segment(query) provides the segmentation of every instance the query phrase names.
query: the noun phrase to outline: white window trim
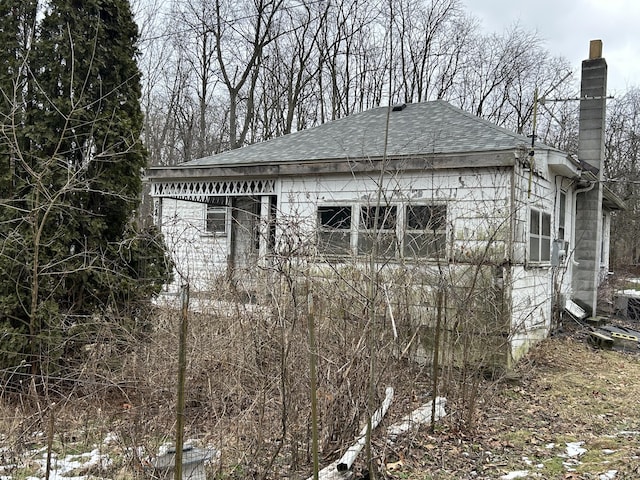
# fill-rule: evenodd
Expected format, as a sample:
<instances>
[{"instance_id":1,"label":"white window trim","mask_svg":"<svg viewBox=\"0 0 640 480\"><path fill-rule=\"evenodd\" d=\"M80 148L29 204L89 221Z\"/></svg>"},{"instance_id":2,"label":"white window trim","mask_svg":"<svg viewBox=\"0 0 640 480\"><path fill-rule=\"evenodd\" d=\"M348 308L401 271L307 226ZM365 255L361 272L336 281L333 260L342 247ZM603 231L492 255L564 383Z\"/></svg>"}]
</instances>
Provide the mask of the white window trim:
<instances>
[{"instance_id":1,"label":"white window trim","mask_svg":"<svg viewBox=\"0 0 640 480\"><path fill-rule=\"evenodd\" d=\"M330 257L343 257L352 253L353 251L353 238L357 235L357 230L354 226L354 219L356 214L359 215L359 210L353 204L344 202L332 202L334 203L318 204L316 207L316 230L317 234L326 233L348 233L349 237L349 242L346 248L347 252L343 252L333 253L324 251L319 244L317 244L318 252L322 255ZM322 225L319 213L321 208L348 208L350 211L350 223L348 228L340 228L330 227Z\"/></svg>"},{"instance_id":2,"label":"white window trim","mask_svg":"<svg viewBox=\"0 0 640 480\"><path fill-rule=\"evenodd\" d=\"M441 259L447 256L447 240L449 232L447 218L449 210L447 202L435 202L426 203L406 203L402 205L401 224L399 225L401 228L399 237L402 243L399 248L401 257L411 259L435 260L439 258ZM440 229L417 229L409 227L407 211L410 207L444 207L444 216L443 227ZM420 255L406 255L405 248L408 234L430 235L435 236L440 235L444 235L445 242L443 251L435 255L422 256Z\"/></svg>"},{"instance_id":3,"label":"white window trim","mask_svg":"<svg viewBox=\"0 0 640 480\"><path fill-rule=\"evenodd\" d=\"M386 233L395 235L394 255L385 257L389 259L398 260L404 259L429 260L446 257L447 243L449 236L449 230L447 218L449 211L449 204L445 201L436 201L427 203L413 203L401 202L385 204L379 207L394 208L396 217L394 228L381 230ZM443 206L445 210L444 228L436 230L435 234L445 234L445 250L440 255L426 256L404 255L405 238L407 234L416 233L426 233L422 230L408 229L407 208L412 205L429 207L438 206ZM352 201L337 201L333 202L321 203L316 205L316 232L329 232L330 228L322 228L319 212L322 207L343 208L351 208L351 221L349 229L340 229L336 231L348 232L350 237L350 244L349 253L361 257L367 256L367 252L360 251L359 244L360 235L367 234L375 230L365 228L362 224L362 209L376 207L376 205L364 204ZM348 253L335 253L325 252L319 249L320 254L329 257L344 257Z\"/></svg>"},{"instance_id":4,"label":"white window trim","mask_svg":"<svg viewBox=\"0 0 640 480\"><path fill-rule=\"evenodd\" d=\"M230 230L230 225L231 219L229 213L229 207L225 206L215 205L206 205L204 211L204 223L203 236L214 237L227 237ZM208 231L208 221L209 213L213 211L220 213L224 213L224 231Z\"/></svg>"},{"instance_id":5,"label":"white window trim","mask_svg":"<svg viewBox=\"0 0 640 480\"><path fill-rule=\"evenodd\" d=\"M530 264L537 265L547 265L551 263L551 252L553 239L552 230L552 217L549 212L541 208L532 207L529 209L527 237L526 239L528 252L528 260ZM532 259L531 242L532 238L538 238L538 259ZM532 228L531 217L533 212L538 212L538 233L533 233ZM543 220L544 216L549 216L549 230L548 235L543 235ZM543 248L542 249L543 240L548 240L549 244L548 258L542 258Z\"/></svg>"}]
</instances>

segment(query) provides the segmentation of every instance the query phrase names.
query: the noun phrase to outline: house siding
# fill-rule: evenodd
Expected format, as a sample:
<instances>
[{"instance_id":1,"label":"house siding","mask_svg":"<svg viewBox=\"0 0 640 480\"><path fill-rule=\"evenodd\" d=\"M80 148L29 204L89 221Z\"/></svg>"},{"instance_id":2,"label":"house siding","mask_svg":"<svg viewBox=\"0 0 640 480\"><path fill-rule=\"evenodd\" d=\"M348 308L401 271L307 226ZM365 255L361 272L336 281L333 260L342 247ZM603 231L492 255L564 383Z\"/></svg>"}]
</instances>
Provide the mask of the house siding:
<instances>
[{"instance_id":1,"label":"house siding","mask_svg":"<svg viewBox=\"0 0 640 480\"><path fill-rule=\"evenodd\" d=\"M571 183L562 184L548 169L545 156L541 154L531 174L528 168L496 167L422 171L385 172L382 178L382 189L378 173L334 174L280 178L275 181L278 193L277 214L277 252L284 255L292 254L315 255L313 247L317 226L317 207L323 205L356 207L380 204L401 207L419 204L443 204L447 206L447 255L443 259L455 274L464 277L464 269L475 264L493 266L481 274L488 279L494 274L497 282L506 282L501 288L507 310L499 314L511 317L511 326L500 321L491 331L493 336L509 336L509 358L519 358L533 342L546 336L552 326L554 294L558 292L565 296L571 296L572 241L567 256L554 268L549 262L531 263L529 259L530 210L534 208L551 216L551 239L556 239L558 228L558 191L563 190L567 199L565 238L573 237L575 218L575 197ZM194 289L208 290L226 269L230 250L229 237L213 237L204 233L205 204L164 198L162 213L163 230L179 270L189 277ZM418 318L429 318L427 311L433 312L433 305L420 306L418 301L411 309ZM433 260L420 259L412 268L425 272L438 264ZM387 266L396 269L404 260L397 258ZM505 265L510 265L508 274L497 273ZM351 231L358 229L356 216ZM352 241L351 248L358 248Z\"/></svg>"},{"instance_id":2,"label":"house siding","mask_svg":"<svg viewBox=\"0 0 640 480\"><path fill-rule=\"evenodd\" d=\"M176 274L173 283L166 287L169 292L176 292L181 283L188 282L193 291L211 291L214 287L216 279L223 274L227 264L228 236L217 236L207 233L205 226L206 210L207 206L203 203L163 198L162 202L160 222L167 247L174 261Z\"/></svg>"},{"instance_id":3,"label":"house siding","mask_svg":"<svg viewBox=\"0 0 640 480\"><path fill-rule=\"evenodd\" d=\"M443 204L447 206L448 240L451 247L449 255L461 261L477 259L478 252L484 253L487 240L494 245L489 251L493 260L501 261L505 258L509 226L507 221L509 210L510 170L497 168L480 171L470 169L466 171L438 171L426 175L422 172L400 172L383 176L383 189L378 190L379 179L372 175L363 175L283 179L281 186L281 195L278 214L283 225L297 225L307 233L312 234L316 227L316 213L318 205L359 205L364 206L377 204L402 206L425 204ZM379 190L383 193L378 197ZM287 231L280 232L286 235Z\"/></svg>"}]
</instances>

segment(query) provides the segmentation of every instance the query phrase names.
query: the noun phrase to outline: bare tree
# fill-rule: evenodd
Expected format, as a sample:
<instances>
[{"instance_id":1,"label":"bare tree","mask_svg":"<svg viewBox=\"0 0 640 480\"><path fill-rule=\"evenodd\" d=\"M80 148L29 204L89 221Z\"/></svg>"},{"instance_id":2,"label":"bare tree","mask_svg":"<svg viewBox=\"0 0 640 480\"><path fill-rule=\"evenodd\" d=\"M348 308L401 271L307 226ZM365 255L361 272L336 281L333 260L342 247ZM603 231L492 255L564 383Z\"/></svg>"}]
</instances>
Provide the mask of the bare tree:
<instances>
[{"instance_id":1,"label":"bare tree","mask_svg":"<svg viewBox=\"0 0 640 480\"><path fill-rule=\"evenodd\" d=\"M216 0L213 21L211 28L213 35L219 74L228 96L229 114L229 148L234 149L244 144L255 115L255 92L261 66L264 59L265 48L279 36L281 32L279 21L282 9L285 5L285 0L261 0L241 3L222 0Z\"/></svg>"},{"instance_id":2,"label":"bare tree","mask_svg":"<svg viewBox=\"0 0 640 480\"><path fill-rule=\"evenodd\" d=\"M631 265L637 265L640 260L640 253L637 241L640 235L640 218L638 218L640 202L638 186L640 182L640 89L633 88L620 98L615 99L609 106L607 129L605 144L606 153L604 165L606 177L609 181L608 185L626 201L628 207L626 211L617 212L612 228L613 262L615 266L625 268Z\"/></svg>"},{"instance_id":3,"label":"bare tree","mask_svg":"<svg viewBox=\"0 0 640 480\"><path fill-rule=\"evenodd\" d=\"M398 84L399 96L408 102L419 102L443 97L452 86L461 60L467 48L466 32L468 20L465 18L461 2L457 0L434 0L429 3L415 0L403 0L396 3L393 15L393 35L397 37L395 49L398 53L398 70L395 74Z\"/></svg>"}]
</instances>

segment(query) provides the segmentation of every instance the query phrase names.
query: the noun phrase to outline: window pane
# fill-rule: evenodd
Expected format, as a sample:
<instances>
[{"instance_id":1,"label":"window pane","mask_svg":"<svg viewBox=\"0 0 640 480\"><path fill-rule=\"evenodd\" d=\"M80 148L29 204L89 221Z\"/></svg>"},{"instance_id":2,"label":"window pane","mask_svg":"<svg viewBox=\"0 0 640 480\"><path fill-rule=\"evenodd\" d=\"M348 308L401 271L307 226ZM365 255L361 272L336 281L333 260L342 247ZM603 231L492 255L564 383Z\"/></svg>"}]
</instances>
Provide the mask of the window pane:
<instances>
[{"instance_id":1,"label":"window pane","mask_svg":"<svg viewBox=\"0 0 640 480\"><path fill-rule=\"evenodd\" d=\"M539 241L541 242L541 247L540 260L543 261L549 261L550 259L550 239L548 238L543 238Z\"/></svg>"},{"instance_id":2,"label":"window pane","mask_svg":"<svg viewBox=\"0 0 640 480\"><path fill-rule=\"evenodd\" d=\"M226 233L226 208L222 207L214 207L208 206L206 216L206 231L210 233L222 234Z\"/></svg>"},{"instance_id":3,"label":"window pane","mask_svg":"<svg viewBox=\"0 0 640 480\"><path fill-rule=\"evenodd\" d=\"M403 252L405 257L436 257L442 255L445 249L446 235L442 234L414 233L406 233L404 240L404 250Z\"/></svg>"},{"instance_id":4,"label":"window pane","mask_svg":"<svg viewBox=\"0 0 640 480\"><path fill-rule=\"evenodd\" d=\"M351 207L339 206L322 206L318 208L318 212L319 222L321 227L336 229L350 229L351 225Z\"/></svg>"},{"instance_id":5,"label":"window pane","mask_svg":"<svg viewBox=\"0 0 640 480\"><path fill-rule=\"evenodd\" d=\"M318 248L321 253L329 255L342 255L350 253L350 232L348 232L337 230L330 231L330 230L318 231Z\"/></svg>"},{"instance_id":6,"label":"window pane","mask_svg":"<svg viewBox=\"0 0 640 480\"><path fill-rule=\"evenodd\" d=\"M381 234L378 241L377 254L381 257L391 258L395 256L396 245L395 234ZM373 247L376 240L376 235L364 232L360 232L358 239L358 254L368 254L372 253Z\"/></svg>"},{"instance_id":7,"label":"window pane","mask_svg":"<svg viewBox=\"0 0 640 480\"><path fill-rule=\"evenodd\" d=\"M530 240L530 260L534 262L539 261L540 261L540 242L538 238L536 237L531 237Z\"/></svg>"},{"instance_id":8,"label":"window pane","mask_svg":"<svg viewBox=\"0 0 640 480\"><path fill-rule=\"evenodd\" d=\"M413 230L440 230L445 228L446 214L446 206L442 205L431 205L427 206L423 205L409 205L406 210L407 218L407 228Z\"/></svg>"},{"instance_id":9,"label":"window pane","mask_svg":"<svg viewBox=\"0 0 640 480\"><path fill-rule=\"evenodd\" d=\"M551 218L550 214L546 213L542 213L542 230L541 235L549 237L551 236Z\"/></svg>"},{"instance_id":10,"label":"window pane","mask_svg":"<svg viewBox=\"0 0 640 480\"><path fill-rule=\"evenodd\" d=\"M566 194L562 192L560 193L559 204L559 224L560 228L564 228L565 224L566 212Z\"/></svg>"},{"instance_id":11,"label":"window pane","mask_svg":"<svg viewBox=\"0 0 640 480\"><path fill-rule=\"evenodd\" d=\"M396 223L396 206L383 206L379 207L361 207L361 227L368 230L378 229L383 230L394 230Z\"/></svg>"},{"instance_id":12,"label":"window pane","mask_svg":"<svg viewBox=\"0 0 640 480\"><path fill-rule=\"evenodd\" d=\"M530 232L533 234L539 234L540 232L540 227L539 212L535 210L532 209L530 213Z\"/></svg>"}]
</instances>

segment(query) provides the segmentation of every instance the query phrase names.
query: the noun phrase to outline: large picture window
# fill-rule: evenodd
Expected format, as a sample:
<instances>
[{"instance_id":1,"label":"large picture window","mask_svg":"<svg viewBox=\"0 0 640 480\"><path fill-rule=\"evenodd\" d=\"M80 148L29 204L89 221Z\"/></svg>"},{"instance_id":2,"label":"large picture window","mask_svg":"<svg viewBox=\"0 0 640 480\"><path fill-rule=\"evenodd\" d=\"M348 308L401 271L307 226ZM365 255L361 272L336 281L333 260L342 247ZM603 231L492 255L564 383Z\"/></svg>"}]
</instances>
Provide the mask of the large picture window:
<instances>
[{"instance_id":1,"label":"large picture window","mask_svg":"<svg viewBox=\"0 0 640 480\"><path fill-rule=\"evenodd\" d=\"M349 255L353 253L364 255L372 253L375 245L375 253L382 258L437 258L445 255L447 238L447 207L444 203L434 205L409 205L405 206L395 205L374 206L342 205L320 205L317 210L317 244L318 252L325 255Z\"/></svg>"},{"instance_id":2,"label":"large picture window","mask_svg":"<svg viewBox=\"0 0 640 480\"><path fill-rule=\"evenodd\" d=\"M446 205L408 205L405 210L405 231L403 245L403 255L406 257L421 257L432 258L440 256L444 253L446 245Z\"/></svg>"},{"instance_id":3,"label":"large picture window","mask_svg":"<svg viewBox=\"0 0 640 480\"><path fill-rule=\"evenodd\" d=\"M550 262L551 233L551 218L550 214L532 208L530 212L529 255L530 262Z\"/></svg>"},{"instance_id":4,"label":"large picture window","mask_svg":"<svg viewBox=\"0 0 640 480\"><path fill-rule=\"evenodd\" d=\"M374 244L377 242L377 254L384 257L392 257L396 255L396 244L397 206L363 206L360 210L360 227L358 231L358 254L367 254L372 252Z\"/></svg>"},{"instance_id":5,"label":"large picture window","mask_svg":"<svg viewBox=\"0 0 640 480\"><path fill-rule=\"evenodd\" d=\"M335 254L347 254L350 250L352 207L348 206L320 206L318 209L318 248L320 252L328 255Z\"/></svg>"}]
</instances>

